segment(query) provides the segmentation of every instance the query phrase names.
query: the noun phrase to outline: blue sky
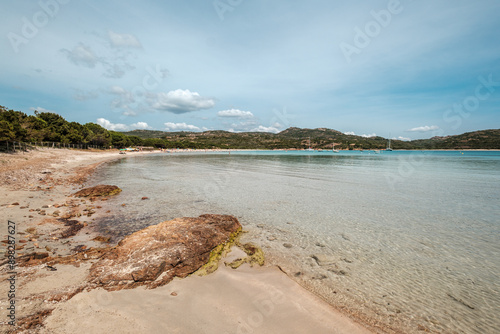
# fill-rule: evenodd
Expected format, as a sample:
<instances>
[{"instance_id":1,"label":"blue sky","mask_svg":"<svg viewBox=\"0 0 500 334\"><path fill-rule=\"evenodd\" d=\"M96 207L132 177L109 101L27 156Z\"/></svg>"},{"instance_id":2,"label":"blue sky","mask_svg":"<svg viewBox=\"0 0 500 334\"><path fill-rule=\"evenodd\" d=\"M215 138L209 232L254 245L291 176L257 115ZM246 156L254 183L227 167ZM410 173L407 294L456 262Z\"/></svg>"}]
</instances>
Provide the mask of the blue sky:
<instances>
[{"instance_id":1,"label":"blue sky","mask_svg":"<svg viewBox=\"0 0 500 334\"><path fill-rule=\"evenodd\" d=\"M129 1L25 0L21 1L3 1L0 5L0 51L0 105L31 114L35 110L56 112L70 121L98 123L111 130L151 129L173 131L219 129L233 131L262 131L277 132L292 126L307 128L325 127L360 135L412 139L454 134L483 129L500 128L500 1L442 1L420 0L351 1L319 0L306 2L287 0Z\"/></svg>"}]
</instances>

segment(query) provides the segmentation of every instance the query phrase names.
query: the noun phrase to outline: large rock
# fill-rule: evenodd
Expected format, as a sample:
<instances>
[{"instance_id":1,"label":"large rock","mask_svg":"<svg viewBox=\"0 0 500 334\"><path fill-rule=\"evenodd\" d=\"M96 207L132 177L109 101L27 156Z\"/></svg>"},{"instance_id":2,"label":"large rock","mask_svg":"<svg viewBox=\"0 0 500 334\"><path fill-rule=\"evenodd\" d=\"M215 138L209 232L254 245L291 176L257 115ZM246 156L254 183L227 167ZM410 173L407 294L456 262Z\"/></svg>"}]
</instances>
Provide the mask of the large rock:
<instances>
[{"instance_id":1,"label":"large rock","mask_svg":"<svg viewBox=\"0 0 500 334\"><path fill-rule=\"evenodd\" d=\"M125 288L133 288L140 285L146 285L151 288L166 284L175 277L185 277L195 271L208 262L211 251L219 245L228 241L241 230L241 225L235 217L226 215L216 215L206 214L196 218L178 218L145 228L126 237L113 249L108 252L91 266L89 277L90 283L111 290L117 290Z\"/></svg>"},{"instance_id":2,"label":"large rock","mask_svg":"<svg viewBox=\"0 0 500 334\"><path fill-rule=\"evenodd\" d=\"M121 192L122 191L119 187L112 185L98 185L93 187L85 188L73 194L73 196L78 197L91 197L110 196L115 195Z\"/></svg>"}]
</instances>

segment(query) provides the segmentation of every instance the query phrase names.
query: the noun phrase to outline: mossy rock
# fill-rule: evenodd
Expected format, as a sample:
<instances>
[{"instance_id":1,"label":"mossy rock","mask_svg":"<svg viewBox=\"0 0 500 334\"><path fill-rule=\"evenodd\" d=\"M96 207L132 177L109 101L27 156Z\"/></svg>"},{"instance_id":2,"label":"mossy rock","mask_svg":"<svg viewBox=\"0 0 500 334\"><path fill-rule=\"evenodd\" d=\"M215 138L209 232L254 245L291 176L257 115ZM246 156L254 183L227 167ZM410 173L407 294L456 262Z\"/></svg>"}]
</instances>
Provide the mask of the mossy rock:
<instances>
[{"instance_id":1,"label":"mossy rock","mask_svg":"<svg viewBox=\"0 0 500 334\"><path fill-rule=\"evenodd\" d=\"M263 266L265 262L265 258L264 253L259 247L251 243L245 244L238 244L238 247L242 249L248 256L244 258L239 258L230 263L225 264L233 269L238 268L245 263L249 263L252 268L254 264L260 265L258 266Z\"/></svg>"},{"instance_id":2,"label":"mossy rock","mask_svg":"<svg viewBox=\"0 0 500 334\"><path fill-rule=\"evenodd\" d=\"M217 270L219 265L219 261L224 257L230 252L231 247L237 243L242 230L239 228L238 230L231 234L229 239L224 244L220 244L211 251L209 259L207 263L197 270L197 271L193 273L199 276L204 276L212 273Z\"/></svg>"}]
</instances>

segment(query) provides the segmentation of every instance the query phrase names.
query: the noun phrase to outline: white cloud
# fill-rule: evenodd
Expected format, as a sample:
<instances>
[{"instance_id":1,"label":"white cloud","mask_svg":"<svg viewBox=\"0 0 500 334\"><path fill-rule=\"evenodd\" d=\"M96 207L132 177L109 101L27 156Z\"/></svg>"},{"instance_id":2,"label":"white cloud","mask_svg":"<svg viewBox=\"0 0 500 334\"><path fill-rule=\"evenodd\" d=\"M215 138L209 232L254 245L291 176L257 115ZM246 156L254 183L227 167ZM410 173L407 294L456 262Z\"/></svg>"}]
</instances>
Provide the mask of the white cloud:
<instances>
[{"instance_id":1,"label":"white cloud","mask_svg":"<svg viewBox=\"0 0 500 334\"><path fill-rule=\"evenodd\" d=\"M133 124L132 125L131 123L130 128L135 129L151 129L151 127L145 122L138 122Z\"/></svg>"},{"instance_id":2,"label":"white cloud","mask_svg":"<svg viewBox=\"0 0 500 334\"><path fill-rule=\"evenodd\" d=\"M36 111L35 110L39 112L42 112L55 113L55 111L49 110L42 107L32 107L28 108L32 111Z\"/></svg>"},{"instance_id":3,"label":"white cloud","mask_svg":"<svg viewBox=\"0 0 500 334\"><path fill-rule=\"evenodd\" d=\"M435 125L431 125L433 126L423 126L417 127L407 130L409 132L426 132L436 130L440 129L439 128L439 127Z\"/></svg>"},{"instance_id":4,"label":"white cloud","mask_svg":"<svg viewBox=\"0 0 500 334\"><path fill-rule=\"evenodd\" d=\"M138 48L142 48L142 46L138 39L134 36L130 34L119 34L114 32L110 30L109 32L108 30L108 36L113 47L121 47Z\"/></svg>"},{"instance_id":5,"label":"white cloud","mask_svg":"<svg viewBox=\"0 0 500 334\"><path fill-rule=\"evenodd\" d=\"M138 114L135 111L127 107L125 108L126 110L122 112L122 115L127 116L135 116Z\"/></svg>"},{"instance_id":6,"label":"white cloud","mask_svg":"<svg viewBox=\"0 0 500 334\"><path fill-rule=\"evenodd\" d=\"M374 133L370 134L366 134L358 135L359 136L367 138L376 137L376 134ZM345 135L356 135L355 132L351 131L347 131L349 132L344 132Z\"/></svg>"},{"instance_id":7,"label":"white cloud","mask_svg":"<svg viewBox=\"0 0 500 334\"><path fill-rule=\"evenodd\" d=\"M275 122L272 126L276 128L283 128L283 125L278 122Z\"/></svg>"},{"instance_id":8,"label":"white cloud","mask_svg":"<svg viewBox=\"0 0 500 334\"><path fill-rule=\"evenodd\" d=\"M106 71L102 74L106 77L111 78L120 78L124 76L125 72L125 67L121 66L117 64L106 64Z\"/></svg>"},{"instance_id":9,"label":"white cloud","mask_svg":"<svg viewBox=\"0 0 500 334\"><path fill-rule=\"evenodd\" d=\"M259 127L250 130L250 132L267 132L276 133L280 132L280 130L274 127L270 126L271 127L266 127L262 125L257 126Z\"/></svg>"},{"instance_id":10,"label":"white cloud","mask_svg":"<svg viewBox=\"0 0 500 334\"><path fill-rule=\"evenodd\" d=\"M133 116L137 114L135 110L138 106L138 102L137 97L135 97L133 93L119 86L111 86L107 92L111 94L116 96L111 102L111 107L123 110L122 114L129 116Z\"/></svg>"},{"instance_id":11,"label":"white cloud","mask_svg":"<svg viewBox=\"0 0 500 334\"><path fill-rule=\"evenodd\" d=\"M201 131L202 129L194 125L192 125L182 122L184 123L178 123L166 122L168 123L164 123L165 127L165 130L170 131Z\"/></svg>"},{"instance_id":12,"label":"white cloud","mask_svg":"<svg viewBox=\"0 0 500 334\"><path fill-rule=\"evenodd\" d=\"M411 141L411 139L406 137L399 136L398 138L394 138L392 139L396 139L404 141Z\"/></svg>"},{"instance_id":13,"label":"white cloud","mask_svg":"<svg viewBox=\"0 0 500 334\"><path fill-rule=\"evenodd\" d=\"M188 90L176 89L178 90L171 91L167 93L160 93L156 94L156 100L152 102L152 107L157 110L171 112L177 114L179 114L211 108L215 106L215 100L211 98L207 98L200 96L200 94L196 92L192 92Z\"/></svg>"},{"instance_id":14,"label":"white cloud","mask_svg":"<svg viewBox=\"0 0 500 334\"><path fill-rule=\"evenodd\" d=\"M227 110L219 111L217 114L217 116L221 117L225 117L244 118L253 118L254 116L252 112L248 111L244 111L237 109L231 109Z\"/></svg>"},{"instance_id":15,"label":"white cloud","mask_svg":"<svg viewBox=\"0 0 500 334\"><path fill-rule=\"evenodd\" d=\"M103 127L108 130L117 131L124 131L128 130L128 126L124 124L118 123L111 123L110 121L103 118L98 118L97 120L97 124L101 125Z\"/></svg>"},{"instance_id":16,"label":"white cloud","mask_svg":"<svg viewBox=\"0 0 500 334\"><path fill-rule=\"evenodd\" d=\"M103 118L97 118L97 123L108 130L115 131L125 131L137 129L151 129L151 127L145 122L139 122L129 125L124 124L120 123L112 123L108 120Z\"/></svg>"},{"instance_id":17,"label":"white cloud","mask_svg":"<svg viewBox=\"0 0 500 334\"><path fill-rule=\"evenodd\" d=\"M82 43L73 48L73 50L62 49L61 52L63 52L71 62L78 66L81 65L86 67L93 68L101 61L95 54L90 47Z\"/></svg>"},{"instance_id":18,"label":"white cloud","mask_svg":"<svg viewBox=\"0 0 500 334\"><path fill-rule=\"evenodd\" d=\"M114 95L117 95L122 97L128 101L134 101L134 98L132 93L122 87L118 86L112 86L111 88L110 86L109 92Z\"/></svg>"},{"instance_id":19,"label":"white cloud","mask_svg":"<svg viewBox=\"0 0 500 334\"><path fill-rule=\"evenodd\" d=\"M60 49L61 52L66 55L67 59L75 65L87 67L92 69L96 68L96 65L101 65L104 70L102 74L104 77L117 79L123 77L127 71L135 70L135 66L128 63L127 58L131 55L127 54L123 55L121 50L116 49L112 50L105 50L99 49L99 57L90 46L80 42L80 43L71 50L67 49ZM131 35L124 35L116 34L111 32L110 37L111 43L113 47L118 47L122 46L131 47L138 44L141 47L139 42Z\"/></svg>"},{"instance_id":20,"label":"white cloud","mask_svg":"<svg viewBox=\"0 0 500 334\"><path fill-rule=\"evenodd\" d=\"M109 92L116 95L126 95L124 94L128 93L123 87L117 86L112 86L111 88L110 86Z\"/></svg>"}]
</instances>

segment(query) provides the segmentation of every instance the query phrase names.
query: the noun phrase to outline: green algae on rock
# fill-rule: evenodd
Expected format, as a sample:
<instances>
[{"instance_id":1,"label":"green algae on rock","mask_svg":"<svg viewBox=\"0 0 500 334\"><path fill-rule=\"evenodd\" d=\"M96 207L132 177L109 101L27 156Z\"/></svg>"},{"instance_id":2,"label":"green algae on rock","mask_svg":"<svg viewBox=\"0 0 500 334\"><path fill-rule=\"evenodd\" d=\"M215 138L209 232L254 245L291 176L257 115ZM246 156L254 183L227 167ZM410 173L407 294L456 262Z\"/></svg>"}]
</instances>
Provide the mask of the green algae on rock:
<instances>
[{"instance_id":1,"label":"green algae on rock","mask_svg":"<svg viewBox=\"0 0 500 334\"><path fill-rule=\"evenodd\" d=\"M242 265L247 262L252 268L254 264L258 264L259 266L263 266L265 262L264 252L257 246L251 243L241 244L237 242L237 246L243 250L248 256L244 258L239 258L230 263L224 263L233 269L236 269Z\"/></svg>"},{"instance_id":2,"label":"green algae on rock","mask_svg":"<svg viewBox=\"0 0 500 334\"><path fill-rule=\"evenodd\" d=\"M227 255L230 251L233 246L239 242L239 238L243 229L239 228L238 230L231 234L227 242L218 245L211 251L210 256L208 262L195 272L193 274L200 276L204 276L212 273L217 270L219 265L219 261Z\"/></svg>"}]
</instances>

